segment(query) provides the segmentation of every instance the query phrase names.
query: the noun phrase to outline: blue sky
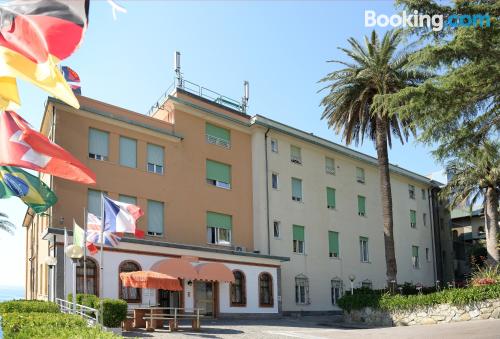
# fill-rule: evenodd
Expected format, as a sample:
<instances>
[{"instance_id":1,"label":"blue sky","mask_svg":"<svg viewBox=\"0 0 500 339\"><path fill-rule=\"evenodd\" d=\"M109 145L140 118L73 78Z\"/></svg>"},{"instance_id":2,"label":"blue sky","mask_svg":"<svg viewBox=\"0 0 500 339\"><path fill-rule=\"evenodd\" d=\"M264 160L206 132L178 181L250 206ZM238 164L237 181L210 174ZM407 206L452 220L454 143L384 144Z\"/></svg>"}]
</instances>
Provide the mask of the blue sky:
<instances>
[{"instance_id":1,"label":"blue sky","mask_svg":"<svg viewBox=\"0 0 500 339\"><path fill-rule=\"evenodd\" d=\"M173 80L173 53L178 49L182 54L182 68L185 79L195 82L230 97L238 99L242 96L244 79L250 82L249 114L260 114L331 140L340 143L340 138L327 128L326 122L320 120L322 110L319 103L324 93L316 93L322 86L316 82L338 66L325 61L345 58L337 47L345 47L349 36L361 39L372 30L364 27L364 10L374 9L377 13L392 14L396 12L392 1L255 1L187 2L167 1L119 1L128 10L127 14L118 13L118 19L114 22L109 4L104 1L92 1L89 26L84 42L78 51L63 63L75 69L81 77L84 95L144 114ZM0 255L3 272L10 272L8 276L1 274L0 285L20 285L24 283L24 233L21 224L26 208L18 199L0 200L0 211L6 212L18 228L15 237L0 233ZM412 141L406 145L395 144L390 153L391 162L425 175L439 170L441 166L433 161L428 148ZM25 82L20 84L22 106L19 113L34 126L39 127L47 94ZM357 149L375 156L373 144L369 141Z\"/></svg>"}]
</instances>

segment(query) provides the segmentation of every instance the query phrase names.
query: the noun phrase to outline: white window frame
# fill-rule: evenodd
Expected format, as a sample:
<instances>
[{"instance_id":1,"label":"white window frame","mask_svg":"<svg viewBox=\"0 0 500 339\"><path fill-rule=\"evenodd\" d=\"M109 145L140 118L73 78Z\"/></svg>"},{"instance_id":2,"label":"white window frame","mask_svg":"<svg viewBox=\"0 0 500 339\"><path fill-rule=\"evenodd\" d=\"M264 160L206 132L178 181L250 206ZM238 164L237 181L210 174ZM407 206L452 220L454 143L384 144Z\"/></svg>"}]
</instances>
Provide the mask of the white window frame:
<instances>
[{"instance_id":1,"label":"white window frame","mask_svg":"<svg viewBox=\"0 0 500 339\"><path fill-rule=\"evenodd\" d=\"M427 200L426 195L427 197L425 189L421 189L422 199L422 200L426 200L426 198Z\"/></svg>"},{"instance_id":2,"label":"white window frame","mask_svg":"<svg viewBox=\"0 0 500 339\"><path fill-rule=\"evenodd\" d=\"M165 162L165 148L159 145L153 144L148 143L146 146L146 171L149 173L153 173L162 175L164 174ZM161 165L156 164L148 162L147 163L148 157L148 146L150 145L161 148L163 152L163 164Z\"/></svg>"},{"instance_id":3,"label":"white window frame","mask_svg":"<svg viewBox=\"0 0 500 339\"><path fill-rule=\"evenodd\" d=\"M110 134L108 131L104 131L99 129L90 127L88 133L88 137L90 141L90 131L93 130L107 135L107 150L108 154L107 156L99 154L90 153L90 148L88 145L88 157L95 160L102 161L107 161L109 160L110 142Z\"/></svg>"},{"instance_id":4,"label":"white window frame","mask_svg":"<svg viewBox=\"0 0 500 339\"><path fill-rule=\"evenodd\" d=\"M219 188L228 189L228 190L231 189L231 185L232 184L221 181L209 179L206 179L207 183L213 186L215 186Z\"/></svg>"},{"instance_id":5,"label":"white window frame","mask_svg":"<svg viewBox=\"0 0 500 339\"><path fill-rule=\"evenodd\" d=\"M293 253L300 254L305 254L305 241L299 240L295 240L294 238L293 243Z\"/></svg>"},{"instance_id":6,"label":"white window frame","mask_svg":"<svg viewBox=\"0 0 500 339\"><path fill-rule=\"evenodd\" d=\"M369 261L369 245L368 247L369 240L368 238L364 239L359 238L360 250L360 261L364 263L368 263Z\"/></svg>"},{"instance_id":7,"label":"white window frame","mask_svg":"<svg viewBox=\"0 0 500 339\"><path fill-rule=\"evenodd\" d=\"M233 230L224 228L216 227L207 227L207 233L208 243L217 245L230 246L231 246L232 242L232 231ZM224 240L220 240L220 236L221 230L227 231L229 240L228 241Z\"/></svg>"},{"instance_id":8,"label":"white window frame","mask_svg":"<svg viewBox=\"0 0 500 339\"><path fill-rule=\"evenodd\" d=\"M291 162L297 164L301 165L302 163L302 149L300 147L293 145L291 145L290 150L290 158ZM299 150L299 156L293 156L291 153L292 146L298 148Z\"/></svg>"},{"instance_id":9,"label":"white window frame","mask_svg":"<svg viewBox=\"0 0 500 339\"><path fill-rule=\"evenodd\" d=\"M296 304L301 305L305 305L310 303L309 298L309 280L307 277L303 276L297 276L295 279L295 300ZM300 292L303 291L303 294Z\"/></svg>"},{"instance_id":10,"label":"white window frame","mask_svg":"<svg viewBox=\"0 0 500 339\"><path fill-rule=\"evenodd\" d=\"M278 190L279 188L279 174L275 172L272 172L271 177L271 185L273 189ZM276 177L276 187L273 186L273 177Z\"/></svg>"},{"instance_id":11,"label":"white window frame","mask_svg":"<svg viewBox=\"0 0 500 339\"><path fill-rule=\"evenodd\" d=\"M416 198L416 193L415 191L416 189L414 185L409 184L408 187L409 198L413 200L417 199Z\"/></svg>"},{"instance_id":12,"label":"white window frame","mask_svg":"<svg viewBox=\"0 0 500 339\"><path fill-rule=\"evenodd\" d=\"M413 251L413 247L416 247L417 249L417 257L413 256L413 252L412 253L412 265L413 269L419 269L420 267L420 263L419 246L412 245L412 251Z\"/></svg>"},{"instance_id":13,"label":"white window frame","mask_svg":"<svg viewBox=\"0 0 500 339\"><path fill-rule=\"evenodd\" d=\"M280 239L281 235L281 222L277 220L274 220L273 223L273 237L276 239ZM277 229L277 233L276 231Z\"/></svg>"},{"instance_id":14,"label":"white window frame","mask_svg":"<svg viewBox=\"0 0 500 339\"><path fill-rule=\"evenodd\" d=\"M364 168L358 167L356 167L356 181L359 183L365 184L366 180L366 174ZM358 169L361 170L362 176L359 176L358 173Z\"/></svg>"},{"instance_id":15,"label":"white window frame","mask_svg":"<svg viewBox=\"0 0 500 339\"><path fill-rule=\"evenodd\" d=\"M335 278L331 280L331 299L332 305L337 305L338 301L343 295L343 281L339 278ZM334 292L337 291L338 291L338 300L337 297L337 293Z\"/></svg>"},{"instance_id":16,"label":"white window frame","mask_svg":"<svg viewBox=\"0 0 500 339\"><path fill-rule=\"evenodd\" d=\"M271 151L274 153L278 153L279 151L279 149L278 140L274 138L271 138Z\"/></svg>"},{"instance_id":17,"label":"white window frame","mask_svg":"<svg viewBox=\"0 0 500 339\"><path fill-rule=\"evenodd\" d=\"M291 181L292 183L292 200L298 202L302 202L303 200L303 192L302 179L296 178L293 177ZM301 190L301 196L299 197L293 195L293 179L295 179L299 181L300 182Z\"/></svg>"},{"instance_id":18,"label":"white window frame","mask_svg":"<svg viewBox=\"0 0 500 339\"><path fill-rule=\"evenodd\" d=\"M327 174L334 175L336 174L335 167L335 159L329 157L325 157L325 171ZM327 166L328 159L333 161L333 168L331 168Z\"/></svg>"}]
</instances>

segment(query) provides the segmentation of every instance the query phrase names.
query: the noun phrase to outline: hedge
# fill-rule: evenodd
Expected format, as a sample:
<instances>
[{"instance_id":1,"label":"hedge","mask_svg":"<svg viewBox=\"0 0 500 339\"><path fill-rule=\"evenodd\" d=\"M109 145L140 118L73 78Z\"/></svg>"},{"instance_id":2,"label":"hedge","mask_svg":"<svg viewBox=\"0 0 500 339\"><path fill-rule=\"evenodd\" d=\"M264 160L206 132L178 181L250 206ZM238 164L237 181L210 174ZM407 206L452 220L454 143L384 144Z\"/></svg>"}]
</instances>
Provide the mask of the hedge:
<instances>
[{"instance_id":1,"label":"hedge","mask_svg":"<svg viewBox=\"0 0 500 339\"><path fill-rule=\"evenodd\" d=\"M500 298L500 283L493 285L475 287L446 289L442 291L428 294L412 295L391 295L387 293L383 294L374 293L370 294L355 294L353 295L347 294L339 300L338 305L343 309L347 311L360 309L368 307L390 311L405 310L409 310L441 304L447 303L455 305L463 305L488 299L496 299Z\"/></svg>"},{"instance_id":2,"label":"hedge","mask_svg":"<svg viewBox=\"0 0 500 339\"><path fill-rule=\"evenodd\" d=\"M21 313L39 312L44 313L59 313L59 308L55 303L35 300L13 300L13 301L0 302L0 314L16 312Z\"/></svg>"},{"instance_id":3,"label":"hedge","mask_svg":"<svg viewBox=\"0 0 500 339\"><path fill-rule=\"evenodd\" d=\"M4 313L2 316L2 325L5 338L25 339L40 338L59 339L74 338L89 339L98 338L102 339L115 338L120 338L110 332L105 332L96 327L87 327L86 323L81 317L74 315L58 313L59 314L49 313L19 313L15 312L13 313Z\"/></svg>"},{"instance_id":4,"label":"hedge","mask_svg":"<svg viewBox=\"0 0 500 339\"><path fill-rule=\"evenodd\" d=\"M114 328L120 327L122 321L126 320L127 314L127 308L128 306L126 301L117 299L100 299L102 302L103 326Z\"/></svg>"},{"instance_id":5,"label":"hedge","mask_svg":"<svg viewBox=\"0 0 500 339\"><path fill-rule=\"evenodd\" d=\"M86 306L92 308L99 309L99 299L96 295L90 294L77 294L76 296L76 300L78 304ZM69 293L67 299L71 303L73 299L72 297L72 293Z\"/></svg>"}]
</instances>

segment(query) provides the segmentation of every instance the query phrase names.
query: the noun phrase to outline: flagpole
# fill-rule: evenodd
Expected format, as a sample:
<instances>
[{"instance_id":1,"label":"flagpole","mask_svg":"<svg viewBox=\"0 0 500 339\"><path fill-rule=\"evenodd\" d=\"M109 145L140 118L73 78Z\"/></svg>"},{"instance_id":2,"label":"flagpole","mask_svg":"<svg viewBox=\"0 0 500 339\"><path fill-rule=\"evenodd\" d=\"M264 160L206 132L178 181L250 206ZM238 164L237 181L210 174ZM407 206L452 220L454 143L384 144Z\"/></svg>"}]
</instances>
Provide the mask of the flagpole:
<instances>
[{"instance_id":1,"label":"flagpole","mask_svg":"<svg viewBox=\"0 0 500 339\"><path fill-rule=\"evenodd\" d=\"M64 300L67 296L67 284L66 279L67 281L67 276L66 263L67 259L66 255L63 255L63 272L64 270L63 278L64 276L63 283L63 291L64 295L63 298ZM68 244L68 238L67 229L65 226L64 231L64 245L63 254Z\"/></svg>"},{"instance_id":2,"label":"flagpole","mask_svg":"<svg viewBox=\"0 0 500 339\"><path fill-rule=\"evenodd\" d=\"M87 241L87 216L86 209L84 206L84 237L83 248L84 252L83 257L83 268L84 272L83 277L83 291L86 296L87 293L87 269L86 265L87 247L86 245Z\"/></svg>"},{"instance_id":3,"label":"flagpole","mask_svg":"<svg viewBox=\"0 0 500 339\"><path fill-rule=\"evenodd\" d=\"M104 226L105 228L104 221L104 193L101 192L101 223L100 250L100 267L99 288L99 297L103 299L103 281L104 277L103 266L103 256L104 234Z\"/></svg>"}]
</instances>

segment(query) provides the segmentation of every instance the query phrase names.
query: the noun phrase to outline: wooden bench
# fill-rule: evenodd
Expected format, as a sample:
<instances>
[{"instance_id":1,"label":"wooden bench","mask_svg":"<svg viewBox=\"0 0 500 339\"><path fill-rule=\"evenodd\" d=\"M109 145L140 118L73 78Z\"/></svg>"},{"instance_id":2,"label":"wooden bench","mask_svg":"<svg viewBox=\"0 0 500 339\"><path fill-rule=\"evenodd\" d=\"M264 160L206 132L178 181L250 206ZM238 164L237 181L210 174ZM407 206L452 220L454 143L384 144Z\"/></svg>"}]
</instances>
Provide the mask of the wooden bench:
<instances>
[{"instance_id":1,"label":"wooden bench","mask_svg":"<svg viewBox=\"0 0 500 339\"><path fill-rule=\"evenodd\" d=\"M168 324L170 332L171 331L176 331L177 329L177 325L176 321L173 316L169 315L152 314L154 315L144 316L143 318L146 322L146 331L151 332L152 332L156 329L164 327L163 326L163 322L168 319Z\"/></svg>"}]
</instances>

